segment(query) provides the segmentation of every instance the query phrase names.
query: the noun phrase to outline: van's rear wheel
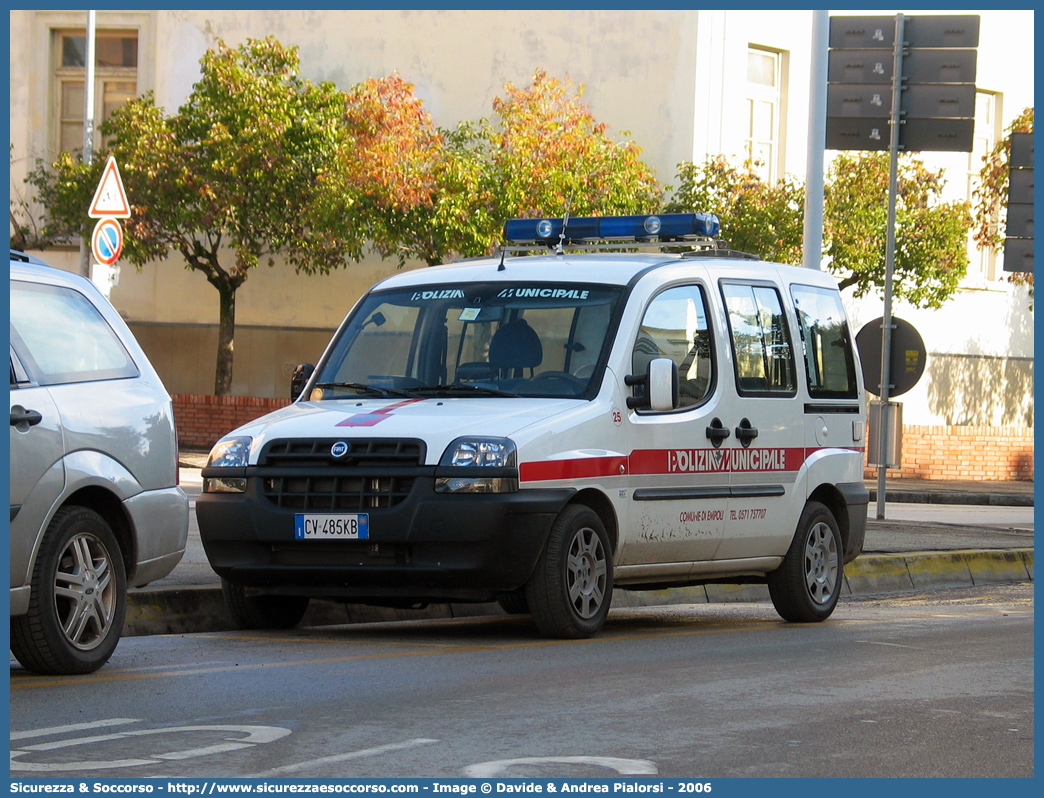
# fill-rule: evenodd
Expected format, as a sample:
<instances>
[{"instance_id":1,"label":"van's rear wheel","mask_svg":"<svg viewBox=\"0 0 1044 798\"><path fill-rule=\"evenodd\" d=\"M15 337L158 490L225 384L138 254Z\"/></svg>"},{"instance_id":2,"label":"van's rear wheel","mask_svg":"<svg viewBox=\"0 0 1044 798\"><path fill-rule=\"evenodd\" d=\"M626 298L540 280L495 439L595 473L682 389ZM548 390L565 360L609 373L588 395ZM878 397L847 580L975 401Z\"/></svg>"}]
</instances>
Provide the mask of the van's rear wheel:
<instances>
[{"instance_id":1,"label":"van's rear wheel","mask_svg":"<svg viewBox=\"0 0 1044 798\"><path fill-rule=\"evenodd\" d=\"M289 596L262 594L250 594L245 587L222 579L222 592L227 606L235 622L241 629L287 629L295 627L301 620L307 610L310 599L306 596Z\"/></svg>"},{"instance_id":2,"label":"van's rear wheel","mask_svg":"<svg viewBox=\"0 0 1044 798\"><path fill-rule=\"evenodd\" d=\"M775 571L768 574L768 588L774 607L783 619L792 622L821 622L831 615L837 604L843 581L842 542L836 521L828 508L820 503L810 501L806 505L799 520L795 536L781 566Z\"/></svg>"},{"instance_id":3,"label":"van's rear wheel","mask_svg":"<svg viewBox=\"0 0 1044 798\"><path fill-rule=\"evenodd\" d=\"M561 512L553 524L547 545L525 590L528 607L536 626L543 635L560 638L585 638L597 633L603 625L611 603L613 583L610 546L604 524L594 511L582 505L570 505Z\"/></svg>"}]
</instances>

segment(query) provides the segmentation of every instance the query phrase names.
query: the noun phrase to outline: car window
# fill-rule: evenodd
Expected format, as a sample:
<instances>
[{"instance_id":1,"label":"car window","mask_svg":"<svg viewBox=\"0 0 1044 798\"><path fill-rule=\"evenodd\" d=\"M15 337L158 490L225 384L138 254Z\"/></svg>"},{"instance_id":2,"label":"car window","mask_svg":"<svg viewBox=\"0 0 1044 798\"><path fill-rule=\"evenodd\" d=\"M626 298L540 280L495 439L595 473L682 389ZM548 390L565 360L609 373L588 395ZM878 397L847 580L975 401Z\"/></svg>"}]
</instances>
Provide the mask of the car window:
<instances>
[{"instance_id":1,"label":"car window","mask_svg":"<svg viewBox=\"0 0 1044 798\"><path fill-rule=\"evenodd\" d=\"M733 347L737 386L740 395L792 395L795 391L794 364L790 337L778 291L774 287L761 285L722 283L722 289L727 309Z\"/></svg>"},{"instance_id":2,"label":"car window","mask_svg":"<svg viewBox=\"0 0 1044 798\"><path fill-rule=\"evenodd\" d=\"M701 403L710 394L714 378L711 338L703 291L697 284L670 288L656 296L646 309L632 352L632 373L638 375L645 374L652 358L668 357L677 364L679 381L679 407L688 407ZM644 394L643 385L635 385L635 396Z\"/></svg>"},{"instance_id":3,"label":"car window","mask_svg":"<svg viewBox=\"0 0 1044 798\"><path fill-rule=\"evenodd\" d=\"M47 385L133 377L138 375L138 370L126 349L98 310L83 294L68 288L12 280L10 297L10 326L11 342L32 377L41 385Z\"/></svg>"},{"instance_id":4,"label":"car window","mask_svg":"<svg viewBox=\"0 0 1044 798\"><path fill-rule=\"evenodd\" d=\"M793 285L790 290L796 307L799 330L803 345L809 395L814 398L854 398L858 395L852 344L841 300L836 291L811 286Z\"/></svg>"}]
</instances>

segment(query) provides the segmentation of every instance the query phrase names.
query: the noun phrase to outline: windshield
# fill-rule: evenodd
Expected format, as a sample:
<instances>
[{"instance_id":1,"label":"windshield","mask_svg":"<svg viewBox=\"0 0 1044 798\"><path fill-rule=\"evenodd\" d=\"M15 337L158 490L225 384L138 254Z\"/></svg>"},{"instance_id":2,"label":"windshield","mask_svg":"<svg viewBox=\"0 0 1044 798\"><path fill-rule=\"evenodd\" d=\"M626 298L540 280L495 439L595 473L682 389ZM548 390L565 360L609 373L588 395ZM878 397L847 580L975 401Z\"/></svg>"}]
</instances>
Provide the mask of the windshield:
<instances>
[{"instance_id":1,"label":"windshield","mask_svg":"<svg viewBox=\"0 0 1044 798\"><path fill-rule=\"evenodd\" d=\"M340 333L329 356L322 364L310 398L314 400L360 395L391 396L528 396L590 398L598 389L611 318L622 290L618 287L553 283L495 283L452 286L443 285L374 292L367 296Z\"/></svg>"}]
</instances>

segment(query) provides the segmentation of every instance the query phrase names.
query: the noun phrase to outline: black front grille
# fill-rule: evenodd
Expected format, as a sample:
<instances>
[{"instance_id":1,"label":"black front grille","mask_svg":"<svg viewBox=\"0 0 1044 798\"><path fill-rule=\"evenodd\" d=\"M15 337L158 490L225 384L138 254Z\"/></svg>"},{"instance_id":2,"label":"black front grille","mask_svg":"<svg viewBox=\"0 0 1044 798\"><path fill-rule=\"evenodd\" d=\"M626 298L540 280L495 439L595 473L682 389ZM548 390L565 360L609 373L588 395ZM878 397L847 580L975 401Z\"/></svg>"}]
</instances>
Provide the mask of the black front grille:
<instances>
[{"instance_id":1,"label":"black front grille","mask_svg":"<svg viewBox=\"0 0 1044 798\"><path fill-rule=\"evenodd\" d=\"M425 447L423 441L408 439L329 439L279 440L267 444L259 458L257 474L261 479L262 494L277 507L312 512L341 511L363 511L392 507L404 501L412 489L416 478L423 474ZM349 443L349 452L343 458L333 458L331 448L340 441Z\"/></svg>"}]
</instances>

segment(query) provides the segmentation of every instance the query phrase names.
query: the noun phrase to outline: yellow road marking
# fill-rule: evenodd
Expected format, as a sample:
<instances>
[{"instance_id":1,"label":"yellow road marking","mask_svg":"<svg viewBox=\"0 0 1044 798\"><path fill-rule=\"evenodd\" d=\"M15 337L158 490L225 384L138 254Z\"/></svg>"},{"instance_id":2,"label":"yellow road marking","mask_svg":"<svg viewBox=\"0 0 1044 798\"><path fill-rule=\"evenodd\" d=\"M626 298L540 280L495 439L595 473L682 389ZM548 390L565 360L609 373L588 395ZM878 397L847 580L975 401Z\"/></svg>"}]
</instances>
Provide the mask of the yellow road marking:
<instances>
[{"instance_id":1,"label":"yellow road marking","mask_svg":"<svg viewBox=\"0 0 1044 798\"><path fill-rule=\"evenodd\" d=\"M11 691L26 689L186 676L268 668L303 667L338 663L396 658L525 649L582 644L603 644L615 642L719 634L740 631L760 631L792 628L800 625L776 621L723 626L715 628L650 631L642 633L613 635L610 630L594 638L579 640L546 640L510 643L462 645L456 644L434 645L414 651L397 651L272 662L204 666L175 666L148 672L112 669L81 677L57 677L13 676L10 685ZM886 621L919 620L942 617L962 617L997 614L1003 610L992 608L948 616L941 616L936 611L908 615L904 617L834 618L826 623L832 625L852 625ZM318 642L379 646L422 646L426 644L394 641L330 639ZM274 642L300 642L300 638L279 638L256 636L232 636L233 638L270 644ZM1008 608L1002 612L1008 615L1033 614L1033 609Z\"/></svg>"}]
</instances>

